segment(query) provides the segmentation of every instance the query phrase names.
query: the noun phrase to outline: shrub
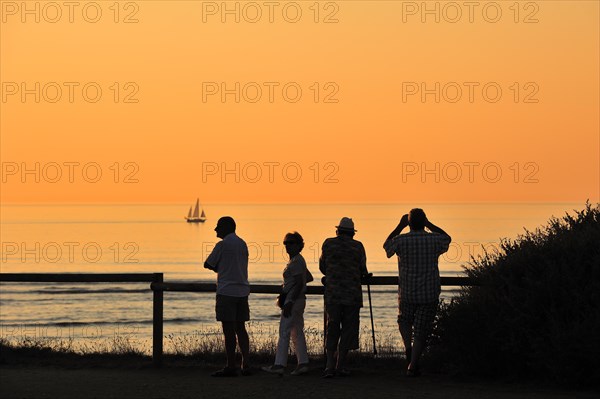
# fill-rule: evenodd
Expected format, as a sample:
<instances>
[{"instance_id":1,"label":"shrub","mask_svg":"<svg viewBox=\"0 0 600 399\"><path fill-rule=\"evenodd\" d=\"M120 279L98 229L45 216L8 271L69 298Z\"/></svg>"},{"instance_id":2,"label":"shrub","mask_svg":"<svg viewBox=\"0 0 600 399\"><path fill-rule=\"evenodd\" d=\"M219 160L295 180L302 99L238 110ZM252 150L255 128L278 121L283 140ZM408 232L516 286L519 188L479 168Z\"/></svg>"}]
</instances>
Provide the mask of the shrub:
<instances>
[{"instance_id":1,"label":"shrub","mask_svg":"<svg viewBox=\"0 0 600 399\"><path fill-rule=\"evenodd\" d=\"M541 378L569 384L586 385L598 380L600 373L600 262L600 209L598 204L593 208L588 201L584 210L575 212L574 216L567 214L562 219L552 218L545 227L526 232L515 240L502 240L499 253L488 253L477 259L472 259L465 268L466 275L480 282L478 286L464 287L459 295L448 304L443 304L437 320L431 350L431 355L462 374L527 378Z\"/></svg>"}]
</instances>

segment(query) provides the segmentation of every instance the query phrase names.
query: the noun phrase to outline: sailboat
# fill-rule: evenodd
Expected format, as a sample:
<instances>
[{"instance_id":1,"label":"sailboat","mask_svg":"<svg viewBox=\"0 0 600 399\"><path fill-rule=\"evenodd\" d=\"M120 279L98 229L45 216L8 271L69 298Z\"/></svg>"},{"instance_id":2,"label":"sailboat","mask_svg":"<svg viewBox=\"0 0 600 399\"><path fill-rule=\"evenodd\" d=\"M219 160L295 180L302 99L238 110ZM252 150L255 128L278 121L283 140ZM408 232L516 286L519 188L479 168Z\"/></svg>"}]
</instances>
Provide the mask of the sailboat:
<instances>
[{"instance_id":1,"label":"sailboat","mask_svg":"<svg viewBox=\"0 0 600 399\"><path fill-rule=\"evenodd\" d=\"M192 208L191 206L188 212L188 216L185 218L188 223L204 223L206 220L206 216L203 208L200 213L200 209L199 198L198 198L195 205L193 213L192 212Z\"/></svg>"}]
</instances>

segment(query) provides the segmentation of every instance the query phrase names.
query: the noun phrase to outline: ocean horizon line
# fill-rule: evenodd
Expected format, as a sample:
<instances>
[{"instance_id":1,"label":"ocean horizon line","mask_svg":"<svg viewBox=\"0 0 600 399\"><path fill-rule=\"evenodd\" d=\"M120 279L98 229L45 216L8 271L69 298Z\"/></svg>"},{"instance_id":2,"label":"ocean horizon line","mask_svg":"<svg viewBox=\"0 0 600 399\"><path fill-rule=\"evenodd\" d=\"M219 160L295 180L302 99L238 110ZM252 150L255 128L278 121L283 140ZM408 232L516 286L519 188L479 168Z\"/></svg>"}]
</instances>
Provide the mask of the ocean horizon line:
<instances>
[{"instance_id":1,"label":"ocean horizon line","mask_svg":"<svg viewBox=\"0 0 600 399\"><path fill-rule=\"evenodd\" d=\"M202 201L201 204L205 206L218 205L247 206L296 205L310 206L349 205L380 205L384 206L397 205L405 205L418 203L430 205L509 205L562 204L569 205L581 203L583 206L587 203L600 203L600 199L589 199L583 200L539 201L421 201L417 200L411 201L392 201L388 202L384 201L362 202L298 202L230 202ZM152 206L167 205L188 206L192 201L186 202L0 202L0 206L96 206Z\"/></svg>"}]
</instances>

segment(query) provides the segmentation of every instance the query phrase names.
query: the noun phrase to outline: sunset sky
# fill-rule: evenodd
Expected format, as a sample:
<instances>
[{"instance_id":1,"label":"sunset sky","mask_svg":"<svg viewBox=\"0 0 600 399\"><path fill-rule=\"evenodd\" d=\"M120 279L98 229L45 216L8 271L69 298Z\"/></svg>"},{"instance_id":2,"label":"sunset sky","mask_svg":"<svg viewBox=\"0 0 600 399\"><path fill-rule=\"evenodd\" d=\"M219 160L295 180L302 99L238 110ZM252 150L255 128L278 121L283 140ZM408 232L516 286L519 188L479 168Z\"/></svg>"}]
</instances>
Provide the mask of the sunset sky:
<instances>
[{"instance_id":1,"label":"sunset sky","mask_svg":"<svg viewBox=\"0 0 600 399\"><path fill-rule=\"evenodd\" d=\"M0 40L2 203L75 202L192 202L197 196L204 202L254 202L549 201L600 200L599 3L595 1L558 1L477 3L473 10L447 2L428 2L432 10L438 3L439 15L421 13L421 2L364 1L312 2L277 2L272 10L261 2L228 2L231 11L238 7L239 15L221 13L222 2L170 1L119 2L118 16L114 1L98 1L101 13L87 1L74 8L47 6L48 2L27 2L33 14L24 13L22 2L1 2ZM35 3L39 8L39 22L35 22ZM94 103L98 86L103 94ZM222 87L230 91L222 101Z\"/></svg>"}]
</instances>

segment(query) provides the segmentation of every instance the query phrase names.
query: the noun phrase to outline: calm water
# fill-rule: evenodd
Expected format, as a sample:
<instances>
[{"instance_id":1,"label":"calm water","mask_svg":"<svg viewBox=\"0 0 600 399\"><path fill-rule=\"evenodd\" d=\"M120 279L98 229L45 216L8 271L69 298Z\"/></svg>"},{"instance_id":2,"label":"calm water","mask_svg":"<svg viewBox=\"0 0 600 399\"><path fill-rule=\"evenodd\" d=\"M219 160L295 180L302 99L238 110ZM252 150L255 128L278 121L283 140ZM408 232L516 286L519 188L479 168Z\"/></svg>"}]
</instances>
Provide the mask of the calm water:
<instances>
[{"instance_id":1,"label":"calm water","mask_svg":"<svg viewBox=\"0 0 600 399\"><path fill-rule=\"evenodd\" d=\"M287 259L281 242L286 232L297 229L304 237L306 245L303 253L312 272L319 282L318 260L321 243L336 232L334 227L342 216L353 217L358 231L355 237L365 245L369 270L376 275L397 275L396 258L387 259L382 248L383 241L405 213L416 204L374 205L229 205L205 204L208 221L204 224L188 224L184 220L189 204L175 205L3 205L1 211L1 271L5 273L41 272L46 273L102 273L163 272L167 281L215 282L215 274L202 268L203 261L218 240L213 229L219 216L230 215L236 219L240 236L248 243L250 251L249 276L251 283L280 284L282 270ZM78 343L105 338L118 334L134 337L142 348L148 349L152 317L152 294L147 284L90 283L82 284L48 283L2 283L0 294L0 335L10 339L29 337L73 337ZM471 256L481 256L484 248L493 252L502 237L513 238L527 230L542 225L552 216L561 216L567 211L583 208L583 204L545 203L541 204L482 204L422 205L431 221L446 230L454 238L449 252L440 258L440 269L443 275L458 275ZM219 327L214 320L214 293L165 293L165 334L180 336ZM396 328L396 287L374 287L373 304L377 335L400 340ZM252 294L250 301L252 320L261 323L261 331L276 334L278 315L272 295ZM320 328L322 321L322 298L310 296L306 312L306 325ZM368 306L361 313L363 327L369 324ZM449 298L454 292L446 289L442 295Z\"/></svg>"}]
</instances>

